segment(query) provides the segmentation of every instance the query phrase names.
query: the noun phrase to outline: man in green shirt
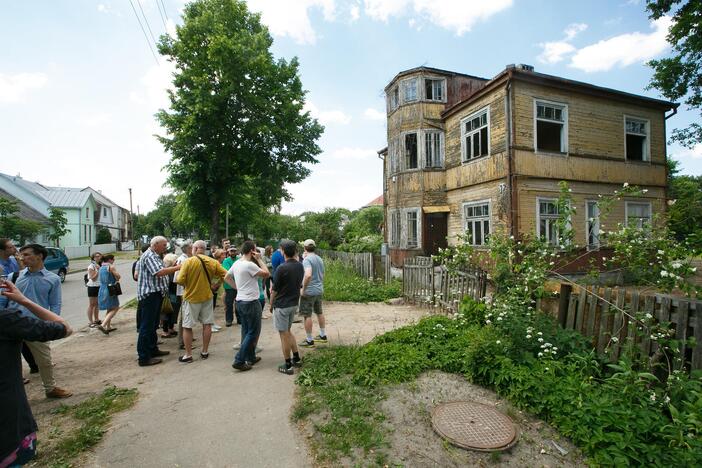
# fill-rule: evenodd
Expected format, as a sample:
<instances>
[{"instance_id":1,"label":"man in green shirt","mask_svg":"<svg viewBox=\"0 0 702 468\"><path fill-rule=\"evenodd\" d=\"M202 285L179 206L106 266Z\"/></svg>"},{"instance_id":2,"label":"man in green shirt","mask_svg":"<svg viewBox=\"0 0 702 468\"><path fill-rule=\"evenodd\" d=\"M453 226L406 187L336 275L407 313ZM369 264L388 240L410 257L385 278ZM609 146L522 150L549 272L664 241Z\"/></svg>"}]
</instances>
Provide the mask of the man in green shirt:
<instances>
[{"instance_id":1,"label":"man in green shirt","mask_svg":"<svg viewBox=\"0 0 702 468\"><path fill-rule=\"evenodd\" d=\"M237 324L241 323L238 313L235 311L235 299L238 291L226 282L224 283L225 295L225 325L230 328L232 325L235 313L236 312L236 319ZM228 257L224 259L222 265L225 270L229 271L234 263L239 257L237 248L231 245L228 249Z\"/></svg>"}]
</instances>

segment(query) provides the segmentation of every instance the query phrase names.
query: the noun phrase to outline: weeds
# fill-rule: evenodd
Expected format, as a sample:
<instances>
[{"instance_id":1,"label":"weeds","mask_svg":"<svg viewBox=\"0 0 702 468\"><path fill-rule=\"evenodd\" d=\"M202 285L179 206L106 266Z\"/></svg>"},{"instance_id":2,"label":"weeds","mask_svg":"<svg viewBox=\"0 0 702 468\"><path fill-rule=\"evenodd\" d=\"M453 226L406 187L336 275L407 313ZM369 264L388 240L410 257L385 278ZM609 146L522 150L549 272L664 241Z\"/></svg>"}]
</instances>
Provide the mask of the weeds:
<instances>
[{"instance_id":1,"label":"weeds","mask_svg":"<svg viewBox=\"0 0 702 468\"><path fill-rule=\"evenodd\" d=\"M369 302L381 302L401 296L401 282L394 280L389 284L376 280L368 280L361 277L350 267L337 260L333 260L325 259L324 294L324 299L331 301L368 303Z\"/></svg>"}]
</instances>

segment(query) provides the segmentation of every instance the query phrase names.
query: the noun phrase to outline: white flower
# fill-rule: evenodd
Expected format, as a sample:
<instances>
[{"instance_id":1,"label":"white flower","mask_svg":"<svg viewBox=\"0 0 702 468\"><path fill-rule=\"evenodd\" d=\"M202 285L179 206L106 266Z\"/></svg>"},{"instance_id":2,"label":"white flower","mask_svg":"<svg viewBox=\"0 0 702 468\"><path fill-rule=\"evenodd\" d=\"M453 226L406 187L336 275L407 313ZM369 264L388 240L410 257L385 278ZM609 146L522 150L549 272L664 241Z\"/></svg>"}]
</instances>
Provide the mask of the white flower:
<instances>
[{"instance_id":1,"label":"white flower","mask_svg":"<svg viewBox=\"0 0 702 468\"><path fill-rule=\"evenodd\" d=\"M666 270L662 270L660 273L661 276L664 277L668 277L669 275L669 274Z\"/></svg>"},{"instance_id":2,"label":"white flower","mask_svg":"<svg viewBox=\"0 0 702 468\"><path fill-rule=\"evenodd\" d=\"M543 355L542 351L541 353L540 351L538 354L538 357L542 357Z\"/></svg>"},{"instance_id":3,"label":"white flower","mask_svg":"<svg viewBox=\"0 0 702 468\"><path fill-rule=\"evenodd\" d=\"M664 399L664 401L666 404L670 402L670 397L666 395Z\"/></svg>"},{"instance_id":4,"label":"white flower","mask_svg":"<svg viewBox=\"0 0 702 468\"><path fill-rule=\"evenodd\" d=\"M652 314L648 313L644 316L649 320L653 318Z\"/></svg>"},{"instance_id":5,"label":"white flower","mask_svg":"<svg viewBox=\"0 0 702 468\"><path fill-rule=\"evenodd\" d=\"M501 344L501 341L500 340L496 340L496 344Z\"/></svg>"},{"instance_id":6,"label":"white flower","mask_svg":"<svg viewBox=\"0 0 702 468\"><path fill-rule=\"evenodd\" d=\"M658 251L657 249L657 255L664 255L665 253L664 251L659 249Z\"/></svg>"},{"instance_id":7,"label":"white flower","mask_svg":"<svg viewBox=\"0 0 702 468\"><path fill-rule=\"evenodd\" d=\"M672 200L668 200L667 203L670 207L671 206L675 204L677 200L673 199Z\"/></svg>"},{"instance_id":8,"label":"white flower","mask_svg":"<svg viewBox=\"0 0 702 468\"><path fill-rule=\"evenodd\" d=\"M486 322L486 324L491 324L491 320L487 319Z\"/></svg>"},{"instance_id":9,"label":"white flower","mask_svg":"<svg viewBox=\"0 0 702 468\"><path fill-rule=\"evenodd\" d=\"M529 338L533 337L529 334L527 334L526 337L527 339L531 339Z\"/></svg>"},{"instance_id":10,"label":"white flower","mask_svg":"<svg viewBox=\"0 0 702 468\"><path fill-rule=\"evenodd\" d=\"M542 342L544 341L543 338L542 339L541 337L536 340L541 343Z\"/></svg>"},{"instance_id":11,"label":"white flower","mask_svg":"<svg viewBox=\"0 0 702 468\"><path fill-rule=\"evenodd\" d=\"M612 337L611 340L612 342L617 343L618 341L618 337Z\"/></svg>"},{"instance_id":12,"label":"white flower","mask_svg":"<svg viewBox=\"0 0 702 468\"><path fill-rule=\"evenodd\" d=\"M628 187L629 185L628 181L627 183L626 181L623 185L624 188Z\"/></svg>"},{"instance_id":13,"label":"white flower","mask_svg":"<svg viewBox=\"0 0 702 468\"><path fill-rule=\"evenodd\" d=\"M652 392L650 395L650 400L655 402L656 401L656 397L655 393Z\"/></svg>"},{"instance_id":14,"label":"white flower","mask_svg":"<svg viewBox=\"0 0 702 468\"><path fill-rule=\"evenodd\" d=\"M671 265L673 269L677 269L681 268L682 264L681 262L675 261L677 262L673 262Z\"/></svg>"},{"instance_id":15,"label":"white flower","mask_svg":"<svg viewBox=\"0 0 702 468\"><path fill-rule=\"evenodd\" d=\"M537 332L537 335L541 336L544 334L541 332Z\"/></svg>"},{"instance_id":16,"label":"white flower","mask_svg":"<svg viewBox=\"0 0 702 468\"><path fill-rule=\"evenodd\" d=\"M643 188L642 193L646 193L650 190L647 189L644 189Z\"/></svg>"},{"instance_id":17,"label":"white flower","mask_svg":"<svg viewBox=\"0 0 702 468\"><path fill-rule=\"evenodd\" d=\"M552 349L553 351L557 351L559 349L557 347L553 347Z\"/></svg>"}]
</instances>

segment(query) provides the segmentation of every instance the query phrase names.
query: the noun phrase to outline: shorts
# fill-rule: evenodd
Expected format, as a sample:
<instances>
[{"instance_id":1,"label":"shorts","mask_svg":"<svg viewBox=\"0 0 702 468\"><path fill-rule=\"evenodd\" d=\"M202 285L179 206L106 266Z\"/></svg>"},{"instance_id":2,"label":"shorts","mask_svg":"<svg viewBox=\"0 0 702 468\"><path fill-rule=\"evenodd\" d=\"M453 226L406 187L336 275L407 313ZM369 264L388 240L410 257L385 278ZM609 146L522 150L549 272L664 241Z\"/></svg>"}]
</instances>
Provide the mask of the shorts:
<instances>
[{"instance_id":1,"label":"shorts","mask_svg":"<svg viewBox=\"0 0 702 468\"><path fill-rule=\"evenodd\" d=\"M182 327L192 329L196 321L197 321L204 325L214 323L214 311L212 298L199 303L194 303L183 300L181 308L182 314Z\"/></svg>"},{"instance_id":2,"label":"shorts","mask_svg":"<svg viewBox=\"0 0 702 468\"><path fill-rule=\"evenodd\" d=\"M89 286L87 287L88 297L98 297L100 287L98 286Z\"/></svg>"},{"instance_id":3,"label":"shorts","mask_svg":"<svg viewBox=\"0 0 702 468\"><path fill-rule=\"evenodd\" d=\"M279 332L283 332L288 331L291 329L293 322L295 313L297 309L297 306L290 306L292 307L278 308L273 308L273 320L274 328Z\"/></svg>"},{"instance_id":4,"label":"shorts","mask_svg":"<svg viewBox=\"0 0 702 468\"><path fill-rule=\"evenodd\" d=\"M311 316L313 311L316 315L320 315L323 313L322 306L322 295L317 295L313 296L300 296L299 314L305 317Z\"/></svg>"}]
</instances>

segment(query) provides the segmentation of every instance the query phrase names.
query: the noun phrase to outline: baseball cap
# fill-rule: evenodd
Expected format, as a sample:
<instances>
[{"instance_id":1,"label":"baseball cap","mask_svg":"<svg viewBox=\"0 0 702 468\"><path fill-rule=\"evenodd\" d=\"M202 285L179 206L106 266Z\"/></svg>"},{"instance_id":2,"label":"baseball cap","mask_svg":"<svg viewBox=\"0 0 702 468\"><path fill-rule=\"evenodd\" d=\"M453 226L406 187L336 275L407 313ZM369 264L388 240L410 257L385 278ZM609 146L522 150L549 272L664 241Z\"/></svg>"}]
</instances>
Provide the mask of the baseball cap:
<instances>
[{"instance_id":1,"label":"baseball cap","mask_svg":"<svg viewBox=\"0 0 702 468\"><path fill-rule=\"evenodd\" d=\"M237 251L238 249L234 246L229 246L227 250L230 251Z\"/></svg>"},{"instance_id":2,"label":"baseball cap","mask_svg":"<svg viewBox=\"0 0 702 468\"><path fill-rule=\"evenodd\" d=\"M312 239L308 239L303 242L304 247L315 247L316 245L314 240Z\"/></svg>"}]
</instances>

